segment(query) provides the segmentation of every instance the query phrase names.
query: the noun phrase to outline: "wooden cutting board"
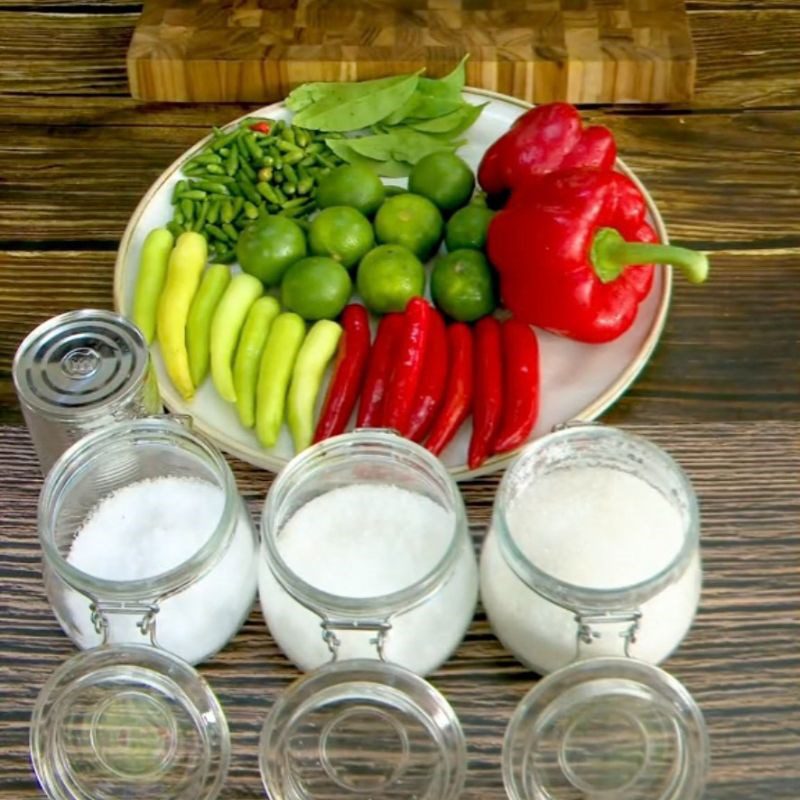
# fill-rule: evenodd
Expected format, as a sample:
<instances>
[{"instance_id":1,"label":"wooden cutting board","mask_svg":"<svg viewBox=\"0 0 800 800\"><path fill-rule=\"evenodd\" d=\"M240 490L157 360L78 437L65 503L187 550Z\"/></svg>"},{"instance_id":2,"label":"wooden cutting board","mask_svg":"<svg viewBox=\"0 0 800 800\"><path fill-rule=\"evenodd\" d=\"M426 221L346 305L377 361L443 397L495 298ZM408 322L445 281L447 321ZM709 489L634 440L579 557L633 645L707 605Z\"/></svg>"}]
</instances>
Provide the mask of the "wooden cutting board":
<instances>
[{"instance_id":1,"label":"wooden cutting board","mask_svg":"<svg viewBox=\"0 0 800 800\"><path fill-rule=\"evenodd\" d=\"M696 62L684 0L360 0L146 0L129 49L127 63L131 93L138 99L160 101L275 101L302 82L322 80L359 80L425 68L432 78L446 73L468 52L467 84L508 94L533 102L564 100L575 103L664 103L686 101L693 95Z\"/></svg>"}]
</instances>

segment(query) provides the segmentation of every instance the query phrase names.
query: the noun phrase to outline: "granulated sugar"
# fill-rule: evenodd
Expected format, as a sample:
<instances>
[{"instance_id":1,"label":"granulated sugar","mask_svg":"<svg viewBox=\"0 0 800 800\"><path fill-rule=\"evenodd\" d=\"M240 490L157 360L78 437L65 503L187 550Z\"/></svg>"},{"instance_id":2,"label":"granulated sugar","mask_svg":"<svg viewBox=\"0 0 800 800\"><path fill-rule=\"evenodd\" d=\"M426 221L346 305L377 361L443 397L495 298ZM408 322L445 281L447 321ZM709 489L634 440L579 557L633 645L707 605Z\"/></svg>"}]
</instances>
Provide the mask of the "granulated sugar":
<instances>
[{"instance_id":1,"label":"granulated sugar","mask_svg":"<svg viewBox=\"0 0 800 800\"><path fill-rule=\"evenodd\" d=\"M517 495L504 515L513 540L530 563L557 580L587 589L624 589L654 577L671 564L682 548L686 524L680 510L645 480L627 472L605 467L575 467L561 469L535 479ZM578 655L577 624L574 611L555 604L525 584L510 567L500 549L494 529L486 538L481 559L481 597L494 632L507 648L539 673L546 673L566 665ZM688 632L699 601L701 574L699 554L694 555L682 575L639 606L632 600L628 610L642 612L631 655L656 664L669 655ZM619 626L614 629L599 623L592 630L602 636L583 648L580 656L624 655L624 643Z\"/></svg>"},{"instance_id":2,"label":"granulated sugar","mask_svg":"<svg viewBox=\"0 0 800 800\"><path fill-rule=\"evenodd\" d=\"M74 567L96 578L123 582L155 577L176 568L193 556L209 541L221 518L226 498L221 488L202 480L182 477L160 477L131 484L105 497L87 517L74 539L67 560ZM234 533L224 552L207 573L176 594L162 601L156 619L157 644L194 664L222 648L248 615L255 594L256 574L254 560L255 544L249 519L241 508ZM70 588L66 601L72 623L70 633L84 647L96 646L102 641L90 621L90 600ZM108 613L110 642L147 642L136 626L141 615Z\"/></svg>"},{"instance_id":3,"label":"granulated sugar","mask_svg":"<svg viewBox=\"0 0 800 800\"><path fill-rule=\"evenodd\" d=\"M412 586L433 570L445 555L454 536L455 514L424 496L395 486L379 484L356 484L332 490L311 500L292 516L277 537L278 550L295 575L320 590L343 597L366 598L390 594ZM459 532L462 542L455 565L445 584L422 604L394 618L386 642L386 658L423 674L441 664L459 643L472 616L477 594L477 569L468 538ZM298 604L277 581L263 557L259 573L260 599L271 633L288 656L303 669L310 669L329 660L331 655L323 641L319 616ZM361 631L337 633L342 642L339 658L377 657L376 646L368 641L376 634Z\"/></svg>"}]
</instances>

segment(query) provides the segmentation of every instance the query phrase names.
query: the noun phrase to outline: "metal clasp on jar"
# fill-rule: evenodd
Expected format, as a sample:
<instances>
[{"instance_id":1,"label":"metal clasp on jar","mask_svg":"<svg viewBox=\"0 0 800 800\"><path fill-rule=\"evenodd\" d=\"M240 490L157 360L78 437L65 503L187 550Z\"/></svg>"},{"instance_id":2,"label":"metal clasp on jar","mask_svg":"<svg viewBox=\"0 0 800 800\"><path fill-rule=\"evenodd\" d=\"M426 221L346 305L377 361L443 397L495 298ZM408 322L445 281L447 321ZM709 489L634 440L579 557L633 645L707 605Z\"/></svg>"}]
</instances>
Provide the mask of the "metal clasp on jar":
<instances>
[{"instance_id":1,"label":"metal clasp on jar","mask_svg":"<svg viewBox=\"0 0 800 800\"><path fill-rule=\"evenodd\" d=\"M574 617L577 624L576 649L576 658L582 656L582 649L589 647L597 640L605 635L618 637L622 642L625 656L630 656L629 648L636 640L636 635L642 615L639 610L613 612L577 612Z\"/></svg>"},{"instance_id":2,"label":"metal clasp on jar","mask_svg":"<svg viewBox=\"0 0 800 800\"><path fill-rule=\"evenodd\" d=\"M131 601L125 601L93 600L90 606L92 623L96 633L103 637L103 644L108 643L110 623L108 617L110 615L124 615L141 617L136 624L142 635L148 637L152 645L157 646L156 639L156 616L159 610L159 606L157 602L148 603Z\"/></svg>"},{"instance_id":3,"label":"metal clasp on jar","mask_svg":"<svg viewBox=\"0 0 800 800\"><path fill-rule=\"evenodd\" d=\"M331 660L335 662L338 658L341 641L337 633L342 631L372 633L375 635L368 641L376 647L379 660L386 661L384 649L386 638L393 625L387 620L350 620L324 619L320 624L322 629L322 636L332 656Z\"/></svg>"}]
</instances>

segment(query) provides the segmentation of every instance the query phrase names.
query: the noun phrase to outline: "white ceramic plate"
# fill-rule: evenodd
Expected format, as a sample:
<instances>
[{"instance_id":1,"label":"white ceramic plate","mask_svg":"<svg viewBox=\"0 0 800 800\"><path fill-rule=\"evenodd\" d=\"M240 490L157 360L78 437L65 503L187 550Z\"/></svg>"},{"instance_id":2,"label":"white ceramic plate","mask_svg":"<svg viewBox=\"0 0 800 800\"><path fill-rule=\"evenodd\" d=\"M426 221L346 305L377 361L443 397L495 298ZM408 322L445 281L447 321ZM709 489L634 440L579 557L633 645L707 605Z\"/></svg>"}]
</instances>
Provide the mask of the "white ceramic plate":
<instances>
[{"instance_id":1,"label":"white ceramic plate","mask_svg":"<svg viewBox=\"0 0 800 800\"><path fill-rule=\"evenodd\" d=\"M549 431L556 425L572 420L588 421L597 418L623 394L646 364L659 339L666 318L671 292L671 271L668 266L657 269L652 290L640 307L636 321L630 330L613 342L601 345L586 345L539 331L541 366L541 400L540 415L531 439ZM172 412L191 415L195 426L225 451L262 468L277 471L295 454L285 425L276 447L266 450L260 446L254 434L239 423L234 406L222 400L207 380L190 402L183 400L168 379L157 345L151 350L164 403ZM125 231L116 260L114 293L117 311L130 313L141 248L145 237L152 228L163 225L171 218L172 208L170 200L174 185L181 177L181 167L209 140L207 136L176 160L156 181L137 207ZM458 152L475 170L487 147L509 127L530 105L512 98L481 90L469 90L464 93L466 101L476 104L489 101L478 121L468 132L468 143ZM467 421L442 455L442 459L456 479L461 480L502 468L515 456L511 453L490 459L478 471L470 471L465 464L471 429ZM644 188L620 160L616 167L637 182L648 202L650 220L663 242L667 243L667 234L657 209ZM246 116L290 119L291 113L280 103L265 107Z\"/></svg>"}]
</instances>

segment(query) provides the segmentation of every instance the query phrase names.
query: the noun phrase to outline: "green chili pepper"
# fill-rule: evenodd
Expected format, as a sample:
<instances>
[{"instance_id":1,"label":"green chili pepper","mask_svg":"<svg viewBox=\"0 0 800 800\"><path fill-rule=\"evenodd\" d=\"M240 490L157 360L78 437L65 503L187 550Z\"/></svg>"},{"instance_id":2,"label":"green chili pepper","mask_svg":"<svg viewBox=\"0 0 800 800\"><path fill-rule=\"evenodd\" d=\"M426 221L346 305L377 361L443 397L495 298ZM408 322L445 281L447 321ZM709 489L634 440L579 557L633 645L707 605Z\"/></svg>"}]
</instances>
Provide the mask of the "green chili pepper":
<instances>
[{"instance_id":1,"label":"green chili pepper","mask_svg":"<svg viewBox=\"0 0 800 800\"><path fill-rule=\"evenodd\" d=\"M234 215L234 211L233 204L232 200L226 200L222 205L220 211L220 220L224 223L228 223L232 222Z\"/></svg>"},{"instance_id":2,"label":"green chili pepper","mask_svg":"<svg viewBox=\"0 0 800 800\"><path fill-rule=\"evenodd\" d=\"M184 218L185 222L190 223L193 221L195 214L194 206L192 200L195 198L189 198L185 196L181 199L180 208ZM198 199L205 199L205 194L204 194Z\"/></svg>"},{"instance_id":3,"label":"green chili pepper","mask_svg":"<svg viewBox=\"0 0 800 800\"><path fill-rule=\"evenodd\" d=\"M221 228L216 225L207 223L205 227L205 231L220 242L227 246L229 242L228 238Z\"/></svg>"},{"instance_id":4,"label":"green chili pepper","mask_svg":"<svg viewBox=\"0 0 800 800\"><path fill-rule=\"evenodd\" d=\"M188 180L179 180L175 185L173 191L171 200L174 205L179 199L181 194L189 188Z\"/></svg>"},{"instance_id":5,"label":"green chili pepper","mask_svg":"<svg viewBox=\"0 0 800 800\"><path fill-rule=\"evenodd\" d=\"M272 448L277 440L283 420L286 403L286 395L297 355L305 336L305 324L300 316L292 312L286 312L279 315L274 321L270 329L260 362L257 389L256 416L256 432L261 445Z\"/></svg>"},{"instance_id":6,"label":"green chili pepper","mask_svg":"<svg viewBox=\"0 0 800 800\"><path fill-rule=\"evenodd\" d=\"M231 241L234 243L238 240L238 232L232 224L227 222L222 224L222 229Z\"/></svg>"},{"instance_id":7,"label":"green chili pepper","mask_svg":"<svg viewBox=\"0 0 800 800\"><path fill-rule=\"evenodd\" d=\"M186 336L190 373L195 387L199 387L205 379L209 369L210 335L211 323L214 312L217 307L224 292L231 280L230 270L223 264L214 264L207 269L203 275L199 287L190 307L187 321Z\"/></svg>"},{"instance_id":8,"label":"green chili pepper","mask_svg":"<svg viewBox=\"0 0 800 800\"><path fill-rule=\"evenodd\" d=\"M314 407L326 367L335 354L342 331L340 324L329 320L320 320L311 327L297 355L287 399L287 420L297 454L311 444L315 428L314 419Z\"/></svg>"},{"instance_id":9,"label":"green chili pepper","mask_svg":"<svg viewBox=\"0 0 800 800\"><path fill-rule=\"evenodd\" d=\"M296 171L289 163L285 163L283 170L283 174L286 180L287 180L295 184L298 180L298 176Z\"/></svg>"},{"instance_id":10,"label":"green chili pepper","mask_svg":"<svg viewBox=\"0 0 800 800\"><path fill-rule=\"evenodd\" d=\"M249 201L244 203L244 214L248 219L253 220L258 217L258 208L254 204Z\"/></svg>"},{"instance_id":11,"label":"green chili pepper","mask_svg":"<svg viewBox=\"0 0 800 800\"><path fill-rule=\"evenodd\" d=\"M219 219L221 204L222 201L218 200L214 200L210 203L206 219L207 223L215 224Z\"/></svg>"},{"instance_id":12,"label":"green chili pepper","mask_svg":"<svg viewBox=\"0 0 800 800\"><path fill-rule=\"evenodd\" d=\"M280 304L273 296L260 297L251 307L244 324L234 358L233 369L233 379L237 412L240 420L245 427L252 428L255 423L256 401L256 391L260 361L271 325L280 312Z\"/></svg>"},{"instance_id":13,"label":"green chili pepper","mask_svg":"<svg viewBox=\"0 0 800 800\"><path fill-rule=\"evenodd\" d=\"M197 232L187 232L180 235L170 255L165 284L157 309L157 337L167 372L174 385L185 399L192 398L195 389L190 373L186 340L186 325L191 302L197 290L206 261L207 245L205 238Z\"/></svg>"},{"instance_id":14,"label":"green chili pepper","mask_svg":"<svg viewBox=\"0 0 800 800\"><path fill-rule=\"evenodd\" d=\"M253 160L259 163L264 154L259 146L256 142L255 137L250 133L246 133L243 138L244 144Z\"/></svg>"},{"instance_id":15,"label":"green chili pepper","mask_svg":"<svg viewBox=\"0 0 800 800\"><path fill-rule=\"evenodd\" d=\"M174 233L167 228L157 228L150 231L144 241L140 259L133 304L132 320L141 330L149 345L155 337L158 302L165 283L169 259L174 243Z\"/></svg>"},{"instance_id":16,"label":"green chili pepper","mask_svg":"<svg viewBox=\"0 0 800 800\"><path fill-rule=\"evenodd\" d=\"M195 180L193 183L193 188L216 194L225 195L229 195L229 188L224 184L216 181L206 180Z\"/></svg>"},{"instance_id":17,"label":"green chili pepper","mask_svg":"<svg viewBox=\"0 0 800 800\"><path fill-rule=\"evenodd\" d=\"M235 349L241 330L250 307L263 293L263 285L257 278L245 273L240 273L233 278L226 289L214 313L211 324L210 345L211 374L214 385L221 397L229 402L235 402L236 398L232 370L232 362Z\"/></svg>"},{"instance_id":18,"label":"green chili pepper","mask_svg":"<svg viewBox=\"0 0 800 800\"><path fill-rule=\"evenodd\" d=\"M276 190L277 188L265 182L260 182L256 187L258 192L269 202L279 204L281 201L279 196Z\"/></svg>"},{"instance_id":19,"label":"green chili pepper","mask_svg":"<svg viewBox=\"0 0 800 800\"><path fill-rule=\"evenodd\" d=\"M225 170L221 165L215 164L207 164L205 168L207 173L210 175L225 175Z\"/></svg>"},{"instance_id":20,"label":"green chili pepper","mask_svg":"<svg viewBox=\"0 0 800 800\"><path fill-rule=\"evenodd\" d=\"M238 151L236 149L232 149L226 159L225 167L225 171L228 176L233 176L235 173L239 165Z\"/></svg>"},{"instance_id":21,"label":"green chili pepper","mask_svg":"<svg viewBox=\"0 0 800 800\"><path fill-rule=\"evenodd\" d=\"M251 181L256 181L256 172L250 164L246 160L242 159L239 163L239 172L247 177Z\"/></svg>"}]
</instances>

